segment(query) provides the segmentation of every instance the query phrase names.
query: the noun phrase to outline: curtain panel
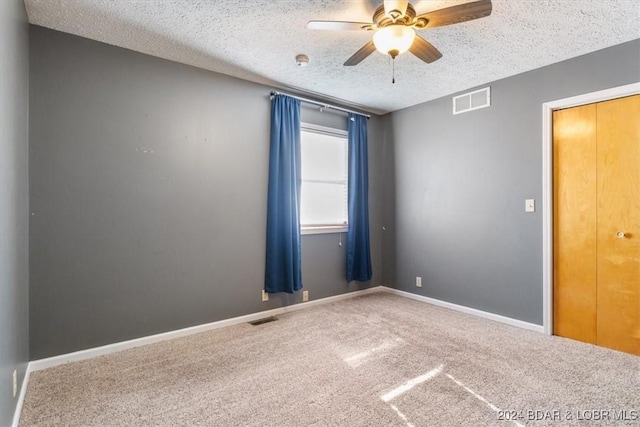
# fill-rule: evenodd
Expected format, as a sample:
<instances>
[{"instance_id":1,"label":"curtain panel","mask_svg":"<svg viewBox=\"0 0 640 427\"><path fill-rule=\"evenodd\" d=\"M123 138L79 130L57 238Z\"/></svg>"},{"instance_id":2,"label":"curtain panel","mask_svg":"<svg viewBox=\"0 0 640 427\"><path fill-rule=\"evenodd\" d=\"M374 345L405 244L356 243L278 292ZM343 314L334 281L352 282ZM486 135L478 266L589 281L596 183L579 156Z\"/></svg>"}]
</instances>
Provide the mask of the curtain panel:
<instances>
[{"instance_id":1,"label":"curtain panel","mask_svg":"<svg viewBox=\"0 0 640 427\"><path fill-rule=\"evenodd\" d=\"M300 205L301 182L300 113L300 101L291 97L279 94L272 97L268 193L266 262L265 269L265 291L269 293L287 292L292 293L302 288L301 262Z\"/></svg>"},{"instance_id":2,"label":"curtain panel","mask_svg":"<svg viewBox=\"0 0 640 427\"><path fill-rule=\"evenodd\" d=\"M372 275L370 252L368 193L368 168L367 135L367 117L349 112L348 119L348 160L349 164L348 177L348 221L347 244L347 270L346 275L347 281L367 281L371 279Z\"/></svg>"}]
</instances>

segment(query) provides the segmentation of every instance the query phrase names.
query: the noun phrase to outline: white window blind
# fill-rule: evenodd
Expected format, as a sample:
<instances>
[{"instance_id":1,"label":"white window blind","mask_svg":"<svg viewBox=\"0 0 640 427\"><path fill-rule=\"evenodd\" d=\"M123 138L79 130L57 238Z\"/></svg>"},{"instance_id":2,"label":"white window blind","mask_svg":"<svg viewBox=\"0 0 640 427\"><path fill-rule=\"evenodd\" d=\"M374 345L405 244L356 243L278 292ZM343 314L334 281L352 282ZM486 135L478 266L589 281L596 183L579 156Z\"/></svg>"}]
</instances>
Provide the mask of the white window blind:
<instances>
[{"instance_id":1,"label":"white window blind","mask_svg":"<svg viewBox=\"0 0 640 427\"><path fill-rule=\"evenodd\" d=\"M343 226L347 224L347 186L348 148L347 133L344 131L306 124L301 125L301 160L302 164L301 227Z\"/></svg>"}]
</instances>

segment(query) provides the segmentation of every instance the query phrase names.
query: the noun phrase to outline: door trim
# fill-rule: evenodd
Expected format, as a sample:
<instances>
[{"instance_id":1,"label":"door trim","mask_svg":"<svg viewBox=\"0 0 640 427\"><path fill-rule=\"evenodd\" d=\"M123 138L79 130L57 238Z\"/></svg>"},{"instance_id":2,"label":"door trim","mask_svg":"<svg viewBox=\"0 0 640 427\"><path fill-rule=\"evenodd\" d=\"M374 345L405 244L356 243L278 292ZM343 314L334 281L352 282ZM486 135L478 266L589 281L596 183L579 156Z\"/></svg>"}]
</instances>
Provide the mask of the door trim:
<instances>
[{"instance_id":1,"label":"door trim","mask_svg":"<svg viewBox=\"0 0 640 427\"><path fill-rule=\"evenodd\" d=\"M599 102L633 95L640 94L640 82L630 84L548 102L542 104L542 170L543 176L542 189L543 243L542 247L543 251L543 329L545 334L552 335L553 331L553 152L552 115L554 110Z\"/></svg>"}]
</instances>

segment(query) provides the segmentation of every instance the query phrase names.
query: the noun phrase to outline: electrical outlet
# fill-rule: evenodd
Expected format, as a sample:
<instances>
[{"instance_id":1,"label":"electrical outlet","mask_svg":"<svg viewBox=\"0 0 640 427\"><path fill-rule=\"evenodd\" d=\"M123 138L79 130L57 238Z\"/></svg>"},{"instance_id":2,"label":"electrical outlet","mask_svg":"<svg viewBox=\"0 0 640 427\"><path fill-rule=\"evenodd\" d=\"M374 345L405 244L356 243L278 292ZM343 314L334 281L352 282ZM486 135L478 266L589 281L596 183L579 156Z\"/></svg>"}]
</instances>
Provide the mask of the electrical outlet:
<instances>
[{"instance_id":1,"label":"electrical outlet","mask_svg":"<svg viewBox=\"0 0 640 427\"><path fill-rule=\"evenodd\" d=\"M307 302L309 299L309 291L305 290L302 294L302 298L303 302Z\"/></svg>"},{"instance_id":2,"label":"electrical outlet","mask_svg":"<svg viewBox=\"0 0 640 427\"><path fill-rule=\"evenodd\" d=\"M416 287L422 287L422 278L420 277L416 277Z\"/></svg>"},{"instance_id":3,"label":"electrical outlet","mask_svg":"<svg viewBox=\"0 0 640 427\"><path fill-rule=\"evenodd\" d=\"M17 372L15 369L13 372L13 397L15 397L17 393Z\"/></svg>"},{"instance_id":4,"label":"electrical outlet","mask_svg":"<svg viewBox=\"0 0 640 427\"><path fill-rule=\"evenodd\" d=\"M264 290L262 290L262 294L261 294L262 296L261 297L263 302L268 301L269 299L269 294Z\"/></svg>"}]
</instances>

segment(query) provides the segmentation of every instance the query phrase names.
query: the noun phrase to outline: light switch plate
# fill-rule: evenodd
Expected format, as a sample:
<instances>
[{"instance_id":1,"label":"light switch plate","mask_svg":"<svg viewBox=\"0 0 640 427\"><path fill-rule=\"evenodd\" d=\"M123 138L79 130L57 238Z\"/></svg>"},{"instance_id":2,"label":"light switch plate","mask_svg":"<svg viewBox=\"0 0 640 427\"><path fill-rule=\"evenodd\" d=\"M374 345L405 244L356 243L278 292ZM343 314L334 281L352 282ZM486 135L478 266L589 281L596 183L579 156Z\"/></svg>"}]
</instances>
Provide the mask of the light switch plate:
<instances>
[{"instance_id":1,"label":"light switch plate","mask_svg":"<svg viewBox=\"0 0 640 427\"><path fill-rule=\"evenodd\" d=\"M525 202L525 212L535 212L535 199L526 199Z\"/></svg>"}]
</instances>

